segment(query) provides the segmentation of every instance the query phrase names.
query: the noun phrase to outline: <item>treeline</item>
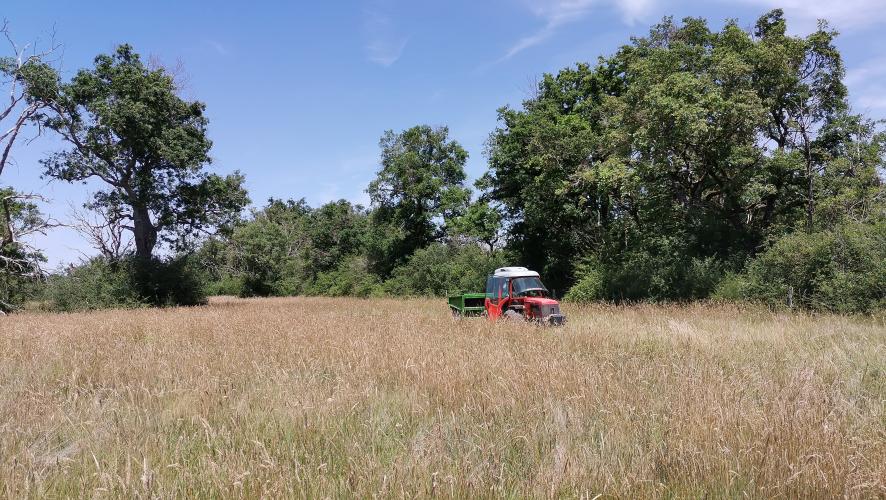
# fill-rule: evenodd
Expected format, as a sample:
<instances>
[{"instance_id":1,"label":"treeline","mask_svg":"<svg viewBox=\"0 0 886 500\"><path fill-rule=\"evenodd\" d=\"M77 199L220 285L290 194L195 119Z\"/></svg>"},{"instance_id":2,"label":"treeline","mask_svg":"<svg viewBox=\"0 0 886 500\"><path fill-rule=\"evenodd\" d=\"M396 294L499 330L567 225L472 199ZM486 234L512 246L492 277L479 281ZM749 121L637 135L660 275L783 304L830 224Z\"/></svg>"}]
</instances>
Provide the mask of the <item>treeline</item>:
<instances>
[{"instance_id":1,"label":"treeline","mask_svg":"<svg viewBox=\"0 0 886 500\"><path fill-rule=\"evenodd\" d=\"M713 297L757 299L780 305L792 293L794 303L808 307L841 311L866 311L883 306L886 279L883 173L884 136L872 121L849 111L841 55L834 45L835 32L824 25L806 37L789 36L781 10L761 16L750 33L730 21L718 32L711 31L703 19L686 18L680 25L668 19L595 65L580 65L543 78L535 95L520 108L500 110L501 127L491 135L488 173L479 182L487 199L501 204L512 250L558 286L575 285L572 298L618 300L677 300Z\"/></svg>"},{"instance_id":2,"label":"treeline","mask_svg":"<svg viewBox=\"0 0 886 500\"><path fill-rule=\"evenodd\" d=\"M835 33L825 23L806 37L788 35L781 10L763 15L749 32L730 21L714 32L702 18L666 19L610 56L542 76L534 93L517 108L499 109L499 125L487 142L488 171L470 189L464 170L467 153L445 127L419 126L382 135L379 171L367 188L371 203L367 208L342 200L313 208L301 200L273 199L242 217L248 201L239 173L225 178L205 173L209 149L202 104L178 99L172 79L161 69L148 69L126 45L68 83L42 90L48 111L39 118L73 146L45 160L45 175L72 182L95 177L108 185L89 206L102 223L87 226L103 255L48 280L41 300L60 310L113 305L199 303L206 294L268 295L439 295L454 291L480 289L489 270L504 264L525 265L541 272L548 287L575 301L747 300L846 313L867 313L886 307L886 192L883 175L886 138L879 123L851 112ZM173 252L163 260L154 255L158 244ZM136 248L123 244L131 232Z\"/></svg>"},{"instance_id":3,"label":"treeline","mask_svg":"<svg viewBox=\"0 0 886 500\"><path fill-rule=\"evenodd\" d=\"M474 244L449 239L445 242L431 241L406 254L400 248L412 244L407 240L415 235L404 234L401 225L381 220L379 214L342 200L311 209L302 202L271 200L265 208L254 213L251 219L240 224L228 235L209 239L194 256L195 264L206 273L210 285L209 294L252 296L289 295L370 296L397 295L437 295L482 287L489 271L505 264L503 251L489 252Z\"/></svg>"}]
</instances>

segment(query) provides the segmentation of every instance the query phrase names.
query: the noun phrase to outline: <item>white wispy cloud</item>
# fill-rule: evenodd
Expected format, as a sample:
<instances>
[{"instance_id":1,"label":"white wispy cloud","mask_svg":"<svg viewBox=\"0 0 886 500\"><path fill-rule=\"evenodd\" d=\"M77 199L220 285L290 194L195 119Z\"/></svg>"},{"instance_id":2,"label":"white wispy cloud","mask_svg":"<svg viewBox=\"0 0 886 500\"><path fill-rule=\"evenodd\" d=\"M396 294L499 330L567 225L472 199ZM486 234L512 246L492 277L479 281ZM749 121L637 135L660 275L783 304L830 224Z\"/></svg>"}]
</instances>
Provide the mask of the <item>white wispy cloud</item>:
<instances>
[{"instance_id":1,"label":"white wispy cloud","mask_svg":"<svg viewBox=\"0 0 886 500\"><path fill-rule=\"evenodd\" d=\"M881 80L886 74L886 57L880 57L866 61L858 66L853 67L848 69L843 82L850 86L857 85L862 85L873 80Z\"/></svg>"},{"instance_id":2,"label":"white wispy cloud","mask_svg":"<svg viewBox=\"0 0 886 500\"><path fill-rule=\"evenodd\" d=\"M883 0L720 0L724 3L731 4L738 2L748 5L755 5L766 9L775 8L782 8L788 16L788 21L796 20L801 22L799 28L806 29L813 26L818 19L826 19L834 26L841 30L848 30L886 23L886 5Z\"/></svg>"},{"instance_id":3,"label":"white wispy cloud","mask_svg":"<svg viewBox=\"0 0 886 500\"><path fill-rule=\"evenodd\" d=\"M521 38L508 49L501 60L506 60L553 37L563 26L583 20L594 9L612 8L621 13L623 22L631 26L638 21L646 19L653 10L661 10L671 4L676 4L675 0L517 0L536 17L544 21L542 27L535 32ZM826 19L839 30L846 31L886 24L886 0L717 0L720 4L735 6L740 4L758 7L761 11L776 8L785 10L792 31L803 33L814 29L818 19Z\"/></svg>"},{"instance_id":4,"label":"white wispy cloud","mask_svg":"<svg viewBox=\"0 0 886 500\"><path fill-rule=\"evenodd\" d=\"M367 42L364 47L368 60L385 67L393 65L402 55L409 38L399 33L391 16L378 10L365 10L364 15L364 34Z\"/></svg>"},{"instance_id":5,"label":"white wispy cloud","mask_svg":"<svg viewBox=\"0 0 886 500\"><path fill-rule=\"evenodd\" d=\"M886 25L886 5L883 0L721 0L724 4L738 1L746 5L755 6L761 9L782 8L785 12L790 31L797 34L805 34L815 29L818 19L825 19L837 30L846 33L873 28ZM886 78L886 57L878 56L848 68L844 82L849 89L850 99L858 112L870 113L879 118L886 115L886 84L883 83Z\"/></svg>"},{"instance_id":6,"label":"white wispy cloud","mask_svg":"<svg viewBox=\"0 0 886 500\"><path fill-rule=\"evenodd\" d=\"M617 9L622 15L623 21L628 24L632 24L647 14L653 6L656 0L535 0L527 5L533 14L544 21L543 27L534 33L520 39L508 49L502 60L509 59L527 49L540 44L553 36L564 26L582 20L594 9L600 7L609 7Z\"/></svg>"},{"instance_id":7,"label":"white wispy cloud","mask_svg":"<svg viewBox=\"0 0 886 500\"><path fill-rule=\"evenodd\" d=\"M229 53L228 49L221 43L217 41L208 39L204 41L208 46L214 50L218 55L223 56L227 56Z\"/></svg>"}]
</instances>

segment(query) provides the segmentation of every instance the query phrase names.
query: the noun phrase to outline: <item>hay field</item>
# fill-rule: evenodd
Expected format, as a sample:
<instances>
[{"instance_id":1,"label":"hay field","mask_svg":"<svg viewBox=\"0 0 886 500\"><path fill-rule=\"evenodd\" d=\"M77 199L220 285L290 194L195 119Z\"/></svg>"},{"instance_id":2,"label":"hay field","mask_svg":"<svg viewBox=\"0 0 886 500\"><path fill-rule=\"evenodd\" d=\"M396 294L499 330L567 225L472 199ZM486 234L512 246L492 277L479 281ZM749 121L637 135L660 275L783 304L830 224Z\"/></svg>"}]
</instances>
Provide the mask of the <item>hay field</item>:
<instances>
[{"instance_id":1,"label":"hay field","mask_svg":"<svg viewBox=\"0 0 886 500\"><path fill-rule=\"evenodd\" d=\"M670 497L877 497L886 495L886 329L882 320L781 314L761 310L711 306L565 307L570 324L555 330L516 324L451 319L443 301L297 298L252 300L217 300L204 308L104 312L67 315L24 315L0 318L0 496L153 497L234 496L357 497L467 496Z\"/></svg>"}]
</instances>

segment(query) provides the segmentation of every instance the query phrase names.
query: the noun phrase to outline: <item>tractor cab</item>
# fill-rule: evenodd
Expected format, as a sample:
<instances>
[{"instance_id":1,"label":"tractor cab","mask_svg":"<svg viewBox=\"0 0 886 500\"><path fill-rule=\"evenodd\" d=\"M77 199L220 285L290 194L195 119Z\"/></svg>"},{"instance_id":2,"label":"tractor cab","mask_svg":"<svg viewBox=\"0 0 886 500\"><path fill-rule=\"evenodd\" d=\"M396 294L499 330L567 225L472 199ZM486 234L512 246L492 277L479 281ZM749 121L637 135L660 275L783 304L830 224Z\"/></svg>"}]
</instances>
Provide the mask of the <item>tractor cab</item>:
<instances>
[{"instance_id":1,"label":"tractor cab","mask_svg":"<svg viewBox=\"0 0 886 500\"><path fill-rule=\"evenodd\" d=\"M506 267L497 269L487 280L485 307L487 315L492 321L501 317L512 318L520 318L536 321L547 324L557 325L565 323L565 317L560 313L559 302L551 298L549 292L540 279L539 274L524 267Z\"/></svg>"}]
</instances>

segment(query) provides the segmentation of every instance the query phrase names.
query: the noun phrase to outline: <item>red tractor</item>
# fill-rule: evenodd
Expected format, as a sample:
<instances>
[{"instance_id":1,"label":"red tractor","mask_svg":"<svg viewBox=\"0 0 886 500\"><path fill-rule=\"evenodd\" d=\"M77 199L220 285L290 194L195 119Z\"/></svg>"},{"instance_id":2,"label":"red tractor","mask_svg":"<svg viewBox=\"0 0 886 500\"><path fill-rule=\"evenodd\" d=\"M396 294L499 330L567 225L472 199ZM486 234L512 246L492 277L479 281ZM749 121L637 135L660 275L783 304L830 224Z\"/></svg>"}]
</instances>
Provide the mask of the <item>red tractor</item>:
<instances>
[{"instance_id":1,"label":"red tractor","mask_svg":"<svg viewBox=\"0 0 886 500\"><path fill-rule=\"evenodd\" d=\"M502 317L527 320L549 325L561 325L565 323L565 317L560 311L559 302L549 297L549 293L540 280L539 274L524 267L505 267L497 269L487 280L485 294L471 293L449 296L449 306L454 316L486 315L490 320L496 320Z\"/></svg>"}]
</instances>

